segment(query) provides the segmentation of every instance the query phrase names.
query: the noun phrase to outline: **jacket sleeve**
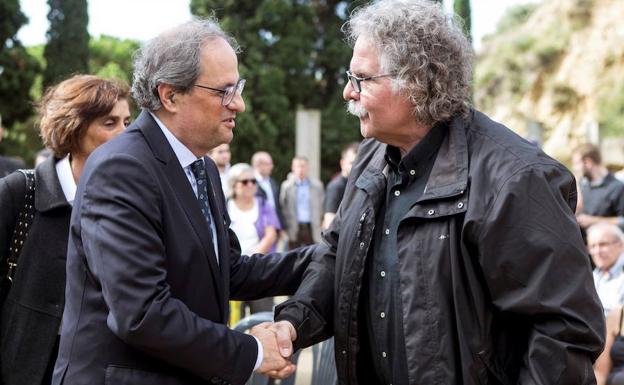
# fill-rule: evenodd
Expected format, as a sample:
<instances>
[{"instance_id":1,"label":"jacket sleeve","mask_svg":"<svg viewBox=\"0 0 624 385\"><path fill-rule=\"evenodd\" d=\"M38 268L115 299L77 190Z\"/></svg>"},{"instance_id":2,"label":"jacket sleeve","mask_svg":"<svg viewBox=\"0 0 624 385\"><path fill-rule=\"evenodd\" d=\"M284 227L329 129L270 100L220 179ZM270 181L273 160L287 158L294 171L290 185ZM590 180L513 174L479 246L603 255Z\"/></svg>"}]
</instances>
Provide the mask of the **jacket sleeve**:
<instances>
[{"instance_id":1,"label":"jacket sleeve","mask_svg":"<svg viewBox=\"0 0 624 385\"><path fill-rule=\"evenodd\" d=\"M80 185L85 188L80 206L73 208L80 210L79 214L82 244L89 273L99 285L108 310L107 325L118 338L137 349L207 379L217 376L229 379L232 383L243 384L251 373L257 356L257 344L253 337L230 330L226 326L203 318L195 313L181 300L173 296L167 280L168 266L175 251L167 250L162 240L164 229L161 214L164 197L155 182L156 178L139 160L127 155L115 155L101 161Z\"/></svg>"},{"instance_id":2,"label":"jacket sleeve","mask_svg":"<svg viewBox=\"0 0 624 385\"><path fill-rule=\"evenodd\" d=\"M323 235L325 243L310 246L312 254L310 263L303 276L303 280L294 296L290 299L275 307L275 321L286 320L292 323L297 332L297 340L293 343L296 349L307 347L333 336L334 299L336 252L341 224L341 209L327 231Z\"/></svg>"},{"instance_id":3,"label":"jacket sleeve","mask_svg":"<svg viewBox=\"0 0 624 385\"><path fill-rule=\"evenodd\" d=\"M506 180L489 208L478 231L477 242L480 262L493 305L502 313L527 322L529 340L519 377L519 384L589 384L593 382L592 362L599 356L604 344L605 326L601 306L594 287L589 260L573 213L576 202L576 188L573 177L561 165L527 166Z\"/></svg>"},{"instance_id":4,"label":"jacket sleeve","mask_svg":"<svg viewBox=\"0 0 624 385\"><path fill-rule=\"evenodd\" d=\"M253 300L265 297L284 295L292 295L297 289L302 280L303 275L314 253L314 246L308 246L281 253L273 253L265 255L257 254L249 256L241 255L238 242L231 242L230 255L230 298L236 300ZM235 235L230 228L230 239L235 239Z\"/></svg>"}]
</instances>

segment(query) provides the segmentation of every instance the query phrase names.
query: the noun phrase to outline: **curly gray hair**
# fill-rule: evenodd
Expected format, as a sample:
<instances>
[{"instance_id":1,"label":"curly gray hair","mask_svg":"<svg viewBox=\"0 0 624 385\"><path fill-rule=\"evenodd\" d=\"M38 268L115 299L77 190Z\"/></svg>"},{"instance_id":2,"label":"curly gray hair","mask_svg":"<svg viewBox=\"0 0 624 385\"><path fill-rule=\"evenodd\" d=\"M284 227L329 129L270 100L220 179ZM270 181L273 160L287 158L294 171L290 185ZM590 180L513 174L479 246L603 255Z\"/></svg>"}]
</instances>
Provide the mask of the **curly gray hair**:
<instances>
[{"instance_id":1,"label":"curly gray hair","mask_svg":"<svg viewBox=\"0 0 624 385\"><path fill-rule=\"evenodd\" d=\"M419 122L429 125L448 120L458 114L466 117L469 110L472 73L473 50L468 40L462 31L461 24L455 16L445 14L441 5L429 0L381 0L355 10L342 28L352 46L359 37L363 36L377 48L380 55L380 62L383 73L393 73L393 87L408 97L413 106L413 114Z\"/></svg>"},{"instance_id":2,"label":"curly gray hair","mask_svg":"<svg viewBox=\"0 0 624 385\"><path fill-rule=\"evenodd\" d=\"M180 92L187 92L193 85L200 74L200 55L202 47L208 42L218 38L222 38L227 41L237 54L240 49L234 38L227 34L220 28L215 18L207 19L194 19L161 34L148 42L136 52L134 59L134 68L132 90L133 97L139 106L151 111L156 111L162 107L158 92L158 85L163 84L168 84L174 87Z\"/></svg>"}]
</instances>

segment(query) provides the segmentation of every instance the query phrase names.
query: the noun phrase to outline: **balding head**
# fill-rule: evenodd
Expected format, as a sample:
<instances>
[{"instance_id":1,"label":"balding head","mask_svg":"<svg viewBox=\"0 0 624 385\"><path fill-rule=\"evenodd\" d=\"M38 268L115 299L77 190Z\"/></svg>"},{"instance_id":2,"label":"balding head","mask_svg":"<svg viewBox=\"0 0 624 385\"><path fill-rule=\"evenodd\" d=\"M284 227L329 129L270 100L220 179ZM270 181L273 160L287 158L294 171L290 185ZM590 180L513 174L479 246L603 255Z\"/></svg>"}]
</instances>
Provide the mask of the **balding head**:
<instances>
[{"instance_id":1,"label":"balding head","mask_svg":"<svg viewBox=\"0 0 624 385\"><path fill-rule=\"evenodd\" d=\"M617 225L606 223L599 223L587 228L587 234L588 248L594 263L599 269L605 272L612 268L624 250L624 234Z\"/></svg>"},{"instance_id":2,"label":"balding head","mask_svg":"<svg viewBox=\"0 0 624 385\"><path fill-rule=\"evenodd\" d=\"M273 163L271 155L267 152L263 151L259 151L254 153L251 160L252 166L258 174L265 178L270 176L272 172L273 167Z\"/></svg>"}]
</instances>

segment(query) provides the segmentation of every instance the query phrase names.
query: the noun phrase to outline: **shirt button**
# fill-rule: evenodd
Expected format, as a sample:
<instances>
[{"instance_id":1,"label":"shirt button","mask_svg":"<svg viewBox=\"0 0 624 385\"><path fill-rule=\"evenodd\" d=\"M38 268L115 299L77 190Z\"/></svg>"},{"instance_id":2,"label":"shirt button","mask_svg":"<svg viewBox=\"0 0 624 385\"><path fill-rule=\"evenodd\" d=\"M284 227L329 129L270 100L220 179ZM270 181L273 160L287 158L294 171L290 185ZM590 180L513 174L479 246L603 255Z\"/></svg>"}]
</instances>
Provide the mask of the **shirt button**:
<instances>
[{"instance_id":1,"label":"shirt button","mask_svg":"<svg viewBox=\"0 0 624 385\"><path fill-rule=\"evenodd\" d=\"M464 205L463 202L459 202L457 205L457 206L459 209L463 208Z\"/></svg>"},{"instance_id":2,"label":"shirt button","mask_svg":"<svg viewBox=\"0 0 624 385\"><path fill-rule=\"evenodd\" d=\"M435 210L431 209L429 210L428 210L427 214L430 216L435 214Z\"/></svg>"},{"instance_id":3,"label":"shirt button","mask_svg":"<svg viewBox=\"0 0 624 385\"><path fill-rule=\"evenodd\" d=\"M385 271L381 271L380 274L381 277L385 277L386 275Z\"/></svg>"},{"instance_id":4,"label":"shirt button","mask_svg":"<svg viewBox=\"0 0 624 385\"><path fill-rule=\"evenodd\" d=\"M390 230L388 229L386 229L385 232L386 235L389 235L390 234Z\"/></svg>"},{"instance_id":5,"label":"shirt button","mask_svg":"<svg viewBox=\"0 0 624 385\"><path fill-rule=\"evenodd\" d=\"M346 353L346 350L342 350L341 354L342 353L344 355L346 355L347 351Z\"/></svg>"},{"instance_id":6,"label":"shirt button","mask_svg":"<svg viewBox=\"0 0 624 385\"><path fill-rule=\"evenodd\" d=\"M380 318L384 319L385 317L385 312L381 312L380 314Z\"/></svg>"},{"instance_id":7,"label":"shirt button","mask_svg":"<svg viewBox=\"0 0 624 385\"><path fill-rule=\"evenodd\" d=\"M411 176L415 175L416 171L412 169L412 170L409 171L410 175L413 175Z\"/></svg>"},{"instance_id":8,"label":"shirt button","mask_svg":"<svg viewBox=\"0 0 624 385\"><path fill-rule=\"evenodd\" d=\"M363 249L365 246L364 242L361 242L359 245L360 249Z\"/></svg>"},{"instance_id":9,"label":"shirt button","mask_svg":"<svg viewBox=\"0 0 624 385\"><path fill-rule=\"evenodd\" d=\"M394 193L394 195L398 197L399 195L400 197L400 191L398 190L397 189Z\"/></svg>"},{"instance_id":10,"label":"shirt button","mask_svg":"<svg viewBox=\"0 0 624 385\"><path fill-rule=\"evenodd\" d=\"M387 356L386 352L382 352L382 357L384 358L388 357Z\"/></svg>"}]
</instances>

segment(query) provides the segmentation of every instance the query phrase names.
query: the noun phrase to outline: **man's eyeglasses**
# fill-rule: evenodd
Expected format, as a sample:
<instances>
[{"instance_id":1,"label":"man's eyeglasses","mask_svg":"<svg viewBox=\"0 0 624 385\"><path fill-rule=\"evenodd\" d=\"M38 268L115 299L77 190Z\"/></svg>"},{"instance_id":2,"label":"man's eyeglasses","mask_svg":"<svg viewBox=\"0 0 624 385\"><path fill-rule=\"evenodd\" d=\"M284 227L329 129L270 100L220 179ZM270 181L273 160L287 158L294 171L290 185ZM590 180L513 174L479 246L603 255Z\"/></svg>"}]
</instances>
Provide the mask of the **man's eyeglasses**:
<instances>
[{"instance_id":1,"label":"man's eyeglasses","mask_svg":"<svg viewBox=\"0 0 624 385\"><path fill-rule=\"evenodd\" d=\"M221 93L222 95L221 102L222 106L227 107L232 101L236 93L242 94L246 81L246 80L241 78L235 85L227 87L223 89L214 88L198 84L194 84L194 86L205 89Z\"/></svg>"},{"instance_id":2,"label":"man's eyeglasses","mask_svg":"<svg viewBox=\"0 0 624 385\"><path fill-rule=\"evenodd\" d=\"M357 93L361 93L362 89L361 86L361 82L375 79L385 77L394 76L394 74L383 74L365 77L359 77L355 75L353 75L350 71L346 71L346 75L348 80L351 84L353 88Z\"/></svg>"},{"instance_id":3,"label":"man's eyeglasses","mask_svg":"<svg viewBox=\"0 0 624 385\"><path fill-rule=\"evenodd\" d=\"M257 183L256 179L244 179L236 181L242 184L242 185L247 186L248 184L255 185Z\"/></svg>"}]
</instances>

